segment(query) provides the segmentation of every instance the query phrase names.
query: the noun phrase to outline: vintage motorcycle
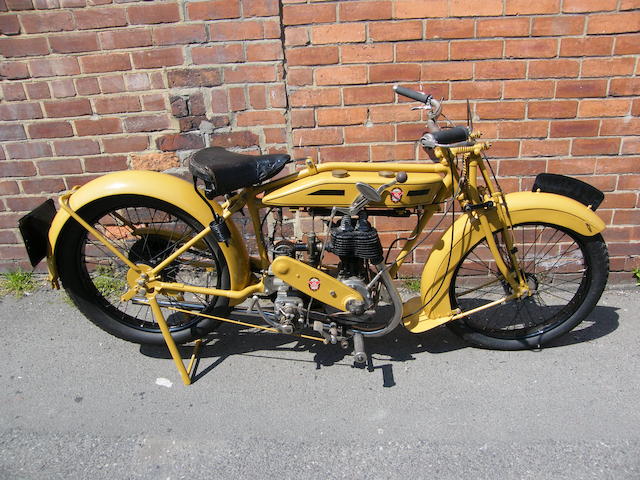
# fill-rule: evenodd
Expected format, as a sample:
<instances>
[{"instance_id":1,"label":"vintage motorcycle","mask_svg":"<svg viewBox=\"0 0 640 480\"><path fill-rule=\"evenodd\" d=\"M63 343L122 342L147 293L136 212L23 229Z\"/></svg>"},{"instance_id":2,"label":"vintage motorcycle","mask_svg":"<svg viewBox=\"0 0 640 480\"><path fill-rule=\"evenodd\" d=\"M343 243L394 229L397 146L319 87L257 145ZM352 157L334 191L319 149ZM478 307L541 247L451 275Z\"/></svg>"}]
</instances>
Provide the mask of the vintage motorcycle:
<instances>
[{"instance_id":1,"label":"vintage motorcycle","mask_svg":"<svg viewBox=\"0 0 640 480\"><path fill-rule=\"evenodd\" d=\"M605 286L608 274L608 252L601 234L606 224L594 213L604 197L599 190L574 178L544 173L537 176L532 191L503 194L484 153L490 146L468 127L439 128L441 102L424 93L395 85L396 93L422 103L429 131L420 139L432 162L346 162L317 164L309 158L293 173L274 179L292 159L287 154L245 155L210 146L196 153L189 162L194 184L171 175L146 171L124 171L105 175L61 196L58 213L51 199L20 220L20 227L33 265L46 257L53 287L58 287L58 278L77 307L97 326L124 340L144 344L167 344L185 383L189 385L193 361L185 368L176 345L200 339L224 321L254 326L228 317L236 309L250 310L267 325L264 329L354 348L355 362L366 362L364 338L386 335L400 325L417 334L446 323L468 343L487 348L510 349L538 348L575 327L593 310ZM445 220L452 222L433 244L421 276L420 295L403 302L393 280L404 261ZM376 216L407 217L414 215L415 227L393 260L384 251L378 234L369 220ZM246 210L255 235L256 256L249 256L245 241L230 217ZM306 217L305 227L276 241L276 232L282 229L283 207L294 217ZM437 225L425 234L427 223L438 213Z\"/></svg>"}]
</instances>

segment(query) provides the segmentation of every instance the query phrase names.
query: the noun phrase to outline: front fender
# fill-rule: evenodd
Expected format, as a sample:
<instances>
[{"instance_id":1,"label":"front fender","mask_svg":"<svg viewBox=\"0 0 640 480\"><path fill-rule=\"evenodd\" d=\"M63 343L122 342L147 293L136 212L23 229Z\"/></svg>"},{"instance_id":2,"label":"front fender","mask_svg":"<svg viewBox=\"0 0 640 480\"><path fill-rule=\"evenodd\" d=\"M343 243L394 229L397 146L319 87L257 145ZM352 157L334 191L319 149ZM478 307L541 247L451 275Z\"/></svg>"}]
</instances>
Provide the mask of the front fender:
<instances>
[{"instance_id":1,"label":"front fender","mask_svg":"<svg viewBox=\"0 0 640 480\"><path fill-rule=\"evenodd\" d=\"M412 314L405 318L404 326L414 333L422 332L449 321L453 313L449 295L450 284L457 265L467 252L484 238L475 212L470 212L460 216L434 246L422 272L420 302L414 301L411 305L407 305L407 314ZM604 230L605 224L591 209L570 198L550 193L538 192L518 192L505 195L505 198L513 224L532 222L542 222L554 224L575 231L584 236L592 236ZM485 213L493 232L503 228L503 221L495 209ZM413 314L418 307L424 303L428 303L422 310Z\"/></svg>"},{"instance_id":2,"label":"front fender","mask_svg":"<svg viewBox=\"0 0 640 480\"><path fill-rule=\"evenodd\" d=\"M155 198L174 205L188 213L206 227L212 220L211 211L194 190L193 184L172 175L149 171L136 171L132 170L108 174L93 180L74 191L69 199L69 206L75 211L96 200L110 196L132 194ZM231 240L227 245L220 243L218 244L228 264L231 290L240 290L248 285L250 276L248 252L240 234L232 222L227 222L231 235ZM52 282L57 280L57 271L55 259L56 247L61 233L71 216L61 208L54 218L49 231L49 253L47 261ZM221 208L216 202L210 202L215 211L221 214Z\"/></svg>"}]
</instances>

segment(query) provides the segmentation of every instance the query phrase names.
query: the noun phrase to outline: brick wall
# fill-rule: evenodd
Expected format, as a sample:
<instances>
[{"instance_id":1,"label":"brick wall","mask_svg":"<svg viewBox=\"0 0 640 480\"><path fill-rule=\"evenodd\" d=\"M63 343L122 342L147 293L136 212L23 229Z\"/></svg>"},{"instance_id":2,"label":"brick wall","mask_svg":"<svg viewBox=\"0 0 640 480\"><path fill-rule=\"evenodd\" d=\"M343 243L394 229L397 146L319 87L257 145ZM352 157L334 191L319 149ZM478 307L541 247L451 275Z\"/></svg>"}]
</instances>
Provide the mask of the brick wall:
<instances>
[{"instance_id":1,"label":"brick wall","mask_svg":"<svg viewBox=\"0 0 640 480\"><path fill-rule=\"evenodd\" d=\"M424 118L391 92L394 82L419 88L446 99L445 114L454 121L465 121L467 98L471 99L475 126L496 146L490 151L506 191L529 189L536 172L547 171L578 176L607 192L599 213L609 225L605 235L610 246L614 282L631 281L630 270L639 264L640 108L640 2L636 0L393 0L346 1L268 0L149 1L95 0L0 0L2 102L0 106L0 270L26 264L16 227L17 219L44 199L105 172L130 168L149 168L180 173L190 152L209 144L261 152L291 151L297 156L308 154L322 161L348 160L359 161L409 160L424 155L414 146L424 129ZM381 219L377 225L387 243L409 222ZM419 272L427 251L418 250L404 273Z\"/></svg>"}]
</instances>

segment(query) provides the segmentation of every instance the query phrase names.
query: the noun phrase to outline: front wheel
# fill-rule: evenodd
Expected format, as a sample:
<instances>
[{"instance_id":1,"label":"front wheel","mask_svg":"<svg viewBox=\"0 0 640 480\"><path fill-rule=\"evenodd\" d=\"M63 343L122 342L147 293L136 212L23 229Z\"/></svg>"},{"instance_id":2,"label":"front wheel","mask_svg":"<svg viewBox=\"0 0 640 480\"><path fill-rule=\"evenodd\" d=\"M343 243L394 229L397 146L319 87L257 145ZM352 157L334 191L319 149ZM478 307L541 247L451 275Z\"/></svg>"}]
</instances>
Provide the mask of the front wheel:
<instances>
[{"instance_id":1,"label":"front wheel","mask_svg":"<svg viewBox=\"0 0 640 480\"><path fill-rule=\"evenodd\" d=\"M82 313L100 328L119 338L136 343L163 345L164 340L145 297L139 296L128 302L122 302L120 296L128 290L127 275L129 267L77 222L70 220L66 225L58 242L56 254L59 275L66 292ZM202 225L189 214L170 204L154 198L136 195L120 195L99 199L83 207L77 213L105 237L133 263L156 266L203 229ZM215 328L220 322L205 317L178 312L175 308L219 315L227 314L228 298L202 294L178 293L167 293L156 297L176 343L184 343L202 336ZM185 252L160 272L160 280L221 289L229 289L229 273L225 259L213 238L206 237Z\"/></svg>"},{"instance_id":2,"label":"front wheel","mask_svg":"<svg viewBox=\"0 0 640 480\"><path fill-rule=\"evenodd\" d=\"M560 226L541 222L514 225L512 233L520 265L532 294L488 309L478 311L448 324L454 332L470 343L481 347L506 350L537 348L573 329L593 310L603 291L607 281L609 264L607 248L601 235L586 237ZM456 268L450 288L451 305L459 308L464 312L511 295L511 288L498 271L485 238L471 248ZM506 250L502 232L494 233L494 238L505 259Z\"/></svg>"}]
</instances>

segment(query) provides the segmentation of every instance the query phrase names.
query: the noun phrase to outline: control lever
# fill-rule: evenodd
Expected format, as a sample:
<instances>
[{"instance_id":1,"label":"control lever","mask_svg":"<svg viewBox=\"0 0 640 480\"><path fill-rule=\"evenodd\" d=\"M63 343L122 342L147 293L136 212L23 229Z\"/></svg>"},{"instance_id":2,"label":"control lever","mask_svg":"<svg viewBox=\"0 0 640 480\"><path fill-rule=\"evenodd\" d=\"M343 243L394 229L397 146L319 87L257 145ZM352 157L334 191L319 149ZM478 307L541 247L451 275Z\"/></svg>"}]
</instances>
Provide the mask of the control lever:
<instances>
[{"instance_id":1,"label":"control lever","mask_svg":"<svg viewBox=\"0 0 640 480\"><path fill-rule=\"evenodd\" d=\"M382 193L388 188L393 186L398 183L405 183L409 177L406 172L401 171L397 173L394 180L375 189L369 184L362 182L356 182L356 187L361 194L355 199L350 208L346 212L341 210L342 213L347 213L352 216L357 215L368 203L378 203L382 201Z\"/></svg>"}]
</instances>

